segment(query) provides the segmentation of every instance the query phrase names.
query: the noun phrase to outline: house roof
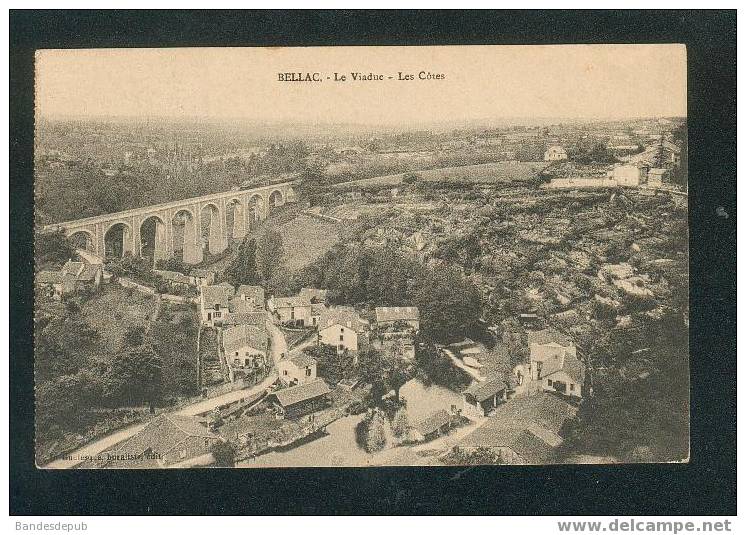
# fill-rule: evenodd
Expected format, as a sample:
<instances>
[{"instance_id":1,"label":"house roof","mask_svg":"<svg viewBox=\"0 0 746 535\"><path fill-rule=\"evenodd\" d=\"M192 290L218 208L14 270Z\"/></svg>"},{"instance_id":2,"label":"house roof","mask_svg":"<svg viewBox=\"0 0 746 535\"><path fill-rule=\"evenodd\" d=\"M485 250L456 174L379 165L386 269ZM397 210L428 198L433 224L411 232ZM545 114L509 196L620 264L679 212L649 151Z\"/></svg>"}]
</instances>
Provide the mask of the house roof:
<instances>
[{"instance_id":1,"label":"house roof","mask_svg":"<svg viewBox=\"0 0 746 535\"><path fill-rule=\"evenodd\" d=\"M197 277L205 277L214 276L215 272L209 270L203 269L194 269L192 270L191 271L191 275Z\"/></svg>"},{"instance_id":2,"label":"house roof","mask_svg":"<svg viewBox=\"0 0 746 535\"><path fill-rule=\"evenodd\" d=\"M277 297L273 299L273 304L274 308L306 307L310 307L311 305L310 301L307 297L299 296L292 296L290 297Z\"/></svg>"},{"instance_id":3,"label":"house roof","mask_svg":"<svg viewBox=\"0 0 746 535\"><path fill-rule=\"evenodd\" d=\"M207 437L215 437L216 435L209 430L204 424L206 420L189 416L171 415L165 415L166 418L181 431L185 434L190 436Z\"/></svg>"},{"instance_id":4,"label":"house roof","mask_svg":"<svg viewBox=\"0 0 746 535\"><path fill-rule=\"evenodd\" d=\"M530 464L545 464L552 460L554 447L530 429L525 429L516 435L510 442L509 447L525 461Z\"/></svg>"},{"instance_id":5,"label":"house roof","mask_svg":"<svg viewBox=\"0 0 746 535\"><path fill-rule=\"evenodd\" d=\"M585 365L574 355L566 353L562 359L561 365L557 369L544 371L544 377L549 377L560 372L565 372L570 377L579 383L582 384L585 378Z\"/></svg>"},{"instance_id":6,"label":"house roof","mask_svg":"<svg viewBox=\"0 0 746 535\"><path fill-rule=\"evenodd\" d=\"M408 321L419 320L419 309L416 307L375 307L376 321L379 322Z\"/></svg>"},{"instance_id":7,"label":"house roof","mask_svg":"<svg viewBox=\"0 0 746 535\"><path fill-rule=\"evenodd\" d=\"M307 298L311 303L325 303L327 298L328 291L326 289L306 288L302 288L299 293L299 297Z\"/></svg>"},{"instance_id":8,"label":"house roof","mask_svg":"<svg viewBox=\"0 0 746 535\"><path fill-rule=\"evenodd\" d=\"M255 301L263 303L265 298L265 294L264 290L261 286L247 285L240 285L235 294L239 296L244 295L250 299L254 299Z\"/></svg>"},{"instance_id":9,"label":"house roof","mask_svg":"<svg viewBox=\"0 0 746 535\"><path fill-rule=\"evenodd\" d=\"M257 305L253 300L249 300L243 299L237 295L229 300L228 305L230 312L235 313L249 313L253 312L257 309Z\"/></svg>"},{"instance_id":10,"label":"house roof","mask_svg":"<svg viewBox=\"0 0 746 535\"><path fill-rule=\"evenodd\" d=\"M267 320L267 316L265 312L261 311L259 312L229 312L225 317L223 321L224 324L237 325L249 325L264 326Z\"/></svg>"},{"instance_id":11,"label":"house roof","mask_svg":"<svg viewBox=\"0 0 746 535\"><path fill-rule=\"evenodd\" d=\"M208 286L202 287L201 293L202 299L204 303L211 306L217 304L227 307L229 303L229 300L234 296L233 288L220 285L212 285Z\"/></svg>"},{"instance_id":12,"label":"house roof","mask_svg":"<svg viewBox=\"0 0 746 535\"><path fill-rule=\"evenodd\" d=\"M546 458L548 451L560 444L562 440L558 433L565 421L576 414L577 408L555 395L546 392L537 395L514 398L497 407L494 414L486 423L464 438L460 445L468 447L490 447L507 446L514 450L528 462L541 462Z\"/></svg>"},{"instance_id":13,"label":"house roof","mask_svg":"<svg viewBox=\"0 0 746 535\"><path fill-rule=\"evenodd\" d=\"M474 397L477 401L482 402L498 393L507 389L507 385L500 379L492 378L482 382L475 382L464 391L464 394L468 394Z\"/></svg>"},{"instance_id":14,"label":"house roof","mask_svg":"<svg viewBox=\"0 0 746 535\"><path fill-rule=\"evenodd\" d=\"M334 325L340 325L351 329L358 333L363 332L369 324L361 318L354 308L345 306L341 306L327 309L321 313L318 323L319 330L322 330Z\"/></svg>"},{"instance_id":15,"label":"house roof","mask_svg":"<svg viewBox=\"0 0 746 535\"><path fill-rule=\"evenodd\" d=\"M186 284L191 284L192 281L190 277L178 272L165 270L154 270L154 274L155 273L160 276L165 280Z\"/></svg>"},{"instance_id":16,"label":"house roof","mask_svg":"<svg viewBox=\"0 0 746 535\"><path fill-rule=\"evenodd\" d=\"M539 331L527 332L528 341L529 345L536 344L542 345L546 344L555 343L565 347L573 346L572 340L568 337L558 332L547 329Z\"/></svg>"},{"instance_id":17,"label":"house roof","mask_svg":"<svg viewBox=\"0 0 746 535\"><path fill-rule=\"evenodd\" d=\"M142 430L113 449L107 452L113 455L139 455L149 449L154 453L164 454L172 449L188 437L193 436L214 439L220 438L207 428L205 419L196 417L162 414L147 424ZM105 462L104 465L117 464L122 464L123 461L114 460ZM134 466L132 461L124 461L128 467Z\"/></svg>"},{"instance_id":18,"label":"house roof","mask_svg":"<svg viewBox=\"0 0 746 535\"><path fill-rule=\"evenodd\" d=\"M257 350L266 351L268 347L268 337L267 332L263 326L247 325L236 325L238 326L228 328L223 331L223 347L226 353L234 351L247 345Z\"/></svg>"},{"instance_id":19,"label":"house roof","mask_svg":"<svg viewBox=\"0 0 746 535\"><path fill-rule=\"evenodd\" d=\"M316 363L315 359L303 353L296 356L289 360L298 368L304 368L312 365Z\"/></svg>"},{"instance_id":20,"label":"house roof","mask_svg":"<svg viewBox=\"0 0 746 535\"><path fill-rule=\"evenodd\" d=\"M451 416L445 409L441 409L431 414L414 427L423 435L428 435L443 427L451 421Z\"/></svg>"},{"instance_id":21,"label":"house roof","mask_svg":"<svg viewBox=\"0 0 746 535\"><path fill-rule=\"evenodd\" d=\"M282 389L272 393L271 395L275 396L278 402L284 407L292 406L292 405L328 394L330 390L327 384L321 378L314 381L300 385Z\"/></svg>"}]
</instances>

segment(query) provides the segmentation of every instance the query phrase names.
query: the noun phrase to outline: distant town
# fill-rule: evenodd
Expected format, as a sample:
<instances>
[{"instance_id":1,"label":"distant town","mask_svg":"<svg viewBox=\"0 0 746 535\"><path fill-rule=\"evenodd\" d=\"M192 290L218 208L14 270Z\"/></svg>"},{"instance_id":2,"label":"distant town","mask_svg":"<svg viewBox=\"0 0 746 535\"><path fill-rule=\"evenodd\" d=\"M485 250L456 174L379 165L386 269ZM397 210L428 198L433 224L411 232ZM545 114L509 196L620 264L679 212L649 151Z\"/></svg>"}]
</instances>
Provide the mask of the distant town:
<instances>
[{"instance_id":1,"label":"distant town","mask_svg":"<svg viewBox=\"0 0 746 535\"><path fill-rule=\"evenodd\" d=\"M510 121L413 129L355 125L256 125L238 121L44 119L37 121L35 160L35 304L36 463L45 468L119 468L355 466L671 462L689 459L689 429L687 124L681 116L622 120Z\"/></svg>"}]
</instances>

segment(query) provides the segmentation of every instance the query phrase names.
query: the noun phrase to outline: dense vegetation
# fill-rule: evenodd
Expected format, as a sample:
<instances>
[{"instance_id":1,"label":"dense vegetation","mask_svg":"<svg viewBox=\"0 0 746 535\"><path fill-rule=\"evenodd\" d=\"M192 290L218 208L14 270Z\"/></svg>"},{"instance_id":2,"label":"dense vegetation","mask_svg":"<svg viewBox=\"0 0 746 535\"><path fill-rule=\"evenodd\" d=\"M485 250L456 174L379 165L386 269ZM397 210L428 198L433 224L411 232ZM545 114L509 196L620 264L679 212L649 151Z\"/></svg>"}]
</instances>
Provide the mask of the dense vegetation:
<instances>
[{"instance_id":1,"label":"dense vegetation","mask_svg":"<svg viewBox=\"0 0 746 535\"><path fill-rule=\"evenodd\" d=\"M479 294L477 288L463 276L460 270L448 265L434 266L423 266L404 252L392 247L368 247L357 244L343 244L334 248L315 263L302 270L292 283L297 289L304 286L324 288L329 290L328 298L331 303L354 305L389 306L419 306L422 322L422 335L438 342L448 343L459 339L476 324L481 314Z\"/></svg>"},{"instance_id":2,"label":"dense vegetation","mask_svg":"<svg viewBox=\"0 0 746 535\"><path fill-rule=\"evenodd\" d=\"M34 321L37 446L40 457L44 458L59 450L50 448L76 444L76 435L89 433L96 428L108 429L128 419L137 418L174 398L197 394L196 351L196 318L191 308L163 304L159 316L147 331L140 326L126 332L124 346L113 354L103 351L99 342L102 334L85 320L86 298L75 298L56 304L38 298Z\"/></svg>"}]
</instances>

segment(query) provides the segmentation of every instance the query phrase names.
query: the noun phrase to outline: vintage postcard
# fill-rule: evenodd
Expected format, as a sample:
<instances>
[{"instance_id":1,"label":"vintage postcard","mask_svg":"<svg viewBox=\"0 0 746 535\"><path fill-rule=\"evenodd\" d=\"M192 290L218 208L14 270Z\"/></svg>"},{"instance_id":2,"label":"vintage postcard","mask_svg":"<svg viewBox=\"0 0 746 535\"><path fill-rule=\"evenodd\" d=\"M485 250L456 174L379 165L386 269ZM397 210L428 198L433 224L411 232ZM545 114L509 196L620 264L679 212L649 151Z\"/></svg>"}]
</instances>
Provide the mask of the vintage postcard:
<instances>
[{"instance_id":1,"label":"vintage postcard","mask_svg":"<svg viewBox=\"0 0 746 535\"><path fill-rule=\"evenodd\" d=\"M41 50L36 53L34 338L36 465L48 469L335 467L687 462L689 458L689 287L686 47L677 44L619 45L101 49Z\"/></svg>"}]
</instances>

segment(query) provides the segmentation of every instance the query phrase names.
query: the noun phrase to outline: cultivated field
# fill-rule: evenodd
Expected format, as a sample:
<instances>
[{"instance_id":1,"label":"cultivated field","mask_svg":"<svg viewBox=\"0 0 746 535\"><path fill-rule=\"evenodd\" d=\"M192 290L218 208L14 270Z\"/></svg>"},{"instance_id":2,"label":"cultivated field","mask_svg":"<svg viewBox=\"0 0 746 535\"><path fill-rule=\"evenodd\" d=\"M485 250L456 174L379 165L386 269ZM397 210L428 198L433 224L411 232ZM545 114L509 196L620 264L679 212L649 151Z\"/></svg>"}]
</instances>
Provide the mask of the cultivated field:
<instances>
[{"instance_id":1,"label":"cultivated field","mask_svg":"<svg viewBox=\"0 0 746 535\"><path fill-rule=\"evenodd\" d=\"M534 178L547 166L548 162L506 162L501 162L418 171L414 172L420 181L437 182L488 184L528 181ZM402 184L403 178L411 173L398 174L382 176L369 179L340 183L333 187L341 189L347 189L353 186L363 188L375 188L385 186L394 186Z\"/></svg>"},{"instance_id":2,"label":"cultivated field","mask_svg":"<svg viewBox=\"0 0 746 535\"><path fill-rule=\"evenodd\" d=\"M282 235L284 252L283 265L290 270L296 270L305 266L326 252L340 240L335 223L326 222L306 215L300 215L292 220L282 225L279 229Z\"/></svg>"}]
</instances>

